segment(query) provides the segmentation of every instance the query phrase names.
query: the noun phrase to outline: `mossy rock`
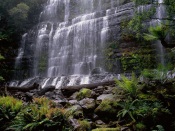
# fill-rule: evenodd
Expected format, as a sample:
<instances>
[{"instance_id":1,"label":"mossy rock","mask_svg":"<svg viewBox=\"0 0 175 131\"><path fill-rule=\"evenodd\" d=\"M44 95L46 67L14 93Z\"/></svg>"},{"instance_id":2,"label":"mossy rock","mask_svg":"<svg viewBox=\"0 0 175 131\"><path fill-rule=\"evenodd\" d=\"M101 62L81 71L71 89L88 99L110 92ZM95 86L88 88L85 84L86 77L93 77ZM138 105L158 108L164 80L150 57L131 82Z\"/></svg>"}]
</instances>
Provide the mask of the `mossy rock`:
<instances>
[{"instance_id":1,"label":"mossy rock","mask_svg":"<svg viewBox=\"0 0 175 131\"><path fill-rule=\"evenodd\" d=\"M100 128L94 129L91 131L120 131L120 128L118 127L116 128Z\"/></svg>"},{"instance_id":2,"label":"mossy rock","mask_svg":"<svg viewBox=\"0 0 175 131\"><path fill-rule=\"evenodd\" d=\"M102 116L102 119L106 121L107 120L111 119L115 119L117 114L118 108L117 110L118 106L116 101L107 100L103 100L99 106L95 109L95 113L100 116ZM104 115L107 114L109 115Z\"/></svg>"},{"instance_id":3,"label":"mossy rock","mask_svg":"<svg viewBox=\"0 0 175 131\"><path fill-rule=\"evenodd\" d=\"M84 98L88 98L92 97L92 93L93 91L89 89L85 88L81 89L77 94L76 99L80 100Z\"/></svg>"},{"instance_id":4,"label":"mossy rock","mask_svg":"<svg viewBox=\"0 0 175 131\"><path fill-rule=\"evenodd\" d=\"M146 130L146 126L142 123L137 123L136 126L136 130L139 131L145 131Z\"/></svg>"},{"instance_id":5,"label":"mossy rock","mask_svg":"<svg viewBox=\"0 0 175 131\"><path fill-rule=\"evenodd\" d=\"M158 101L158 100L155 95L148 94L144 94L140 93L139 95L138 93L138 98L144 100Z\"/></svg>"},{"instance_id":6,"label":"mossy rock","mask_svg":"<svg viewBox=\"0 0 175 131\"><path fill-rule=\"evenodd\" d=\"M79 125L76 130L77 131L87 131L91 130L91 123L86 120L82 120L81 122L80 120L78 121Z\"/></svg>"},{"instance_id":7,"label":"mossy rock","mask_svg":"<svg viewBox=\"0 0 175 131\"><path fill-rule=\"evenodd\" d=\"M112 93L116 95L121 95L125 94L124 90L123 90L120 88L116 87L112 89Z\"/></svg>"},{"instance_id":8,"label":"mossy rock","mask_svg":"<svg viewBox=\"0 0 175 131\"><path fill-rule=\"evenodd\" d=\"M81 119L83 116L83 111L82 107L78 105L75 105L71 107L66 109L66 114L65 112L66 117L76 117L77 119L78 115Z\"/></svg>"}]
</instances>

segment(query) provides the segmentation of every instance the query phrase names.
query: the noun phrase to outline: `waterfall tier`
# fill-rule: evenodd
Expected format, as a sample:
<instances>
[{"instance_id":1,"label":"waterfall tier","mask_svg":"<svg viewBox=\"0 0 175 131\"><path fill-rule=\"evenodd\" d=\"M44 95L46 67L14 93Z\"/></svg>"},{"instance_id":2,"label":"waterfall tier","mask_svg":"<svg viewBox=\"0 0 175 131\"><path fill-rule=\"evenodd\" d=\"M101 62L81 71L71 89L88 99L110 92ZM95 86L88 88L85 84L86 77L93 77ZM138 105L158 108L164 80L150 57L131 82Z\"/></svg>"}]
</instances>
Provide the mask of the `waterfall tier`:
<instances>
[{"instance_id":1,"label":"waterfall tier","mask_svg":"<svg viewBox=\"0 0 175 131\"><path fill-rule=\"evenodd\" d=\"M15 77L19 79L24 79L25 75L31 78L21 83L15 82L11 83L12 86L24 86L29 83L33 83L39 81L43 88L48 85L54 85L57 87L69 85L84 84L88 83L93 82L94 72L99 72L94 74L99 74L103 81L109 78L108 73L105 72L104 54L104 50L108 42L113 41L118 39L120 32L120 23L125 20L129 19L133 16L134 10L134 4L128 0L49 0L40 15L39 22L36 26L23 36L21 47L19 50L19 54L17 58L15 67L19 69Z\"/></svg>"}]
</instances>

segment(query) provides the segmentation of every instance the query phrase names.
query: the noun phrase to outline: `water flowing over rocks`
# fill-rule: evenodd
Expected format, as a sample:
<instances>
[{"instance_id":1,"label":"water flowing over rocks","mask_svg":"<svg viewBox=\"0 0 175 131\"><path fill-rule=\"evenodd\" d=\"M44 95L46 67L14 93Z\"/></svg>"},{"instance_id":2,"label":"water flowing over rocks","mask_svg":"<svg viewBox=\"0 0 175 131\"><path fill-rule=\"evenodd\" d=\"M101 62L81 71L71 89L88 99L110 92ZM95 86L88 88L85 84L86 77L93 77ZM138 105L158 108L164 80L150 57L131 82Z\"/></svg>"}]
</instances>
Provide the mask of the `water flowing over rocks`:
<instances>
[{"instance_id":1,"label":"water flowing over rocks","mask_svg":"<svg viewBox=\"0 0 175 131\"><path fill-rule=\"evenodd\" d=\"M133 16L134 8L134 4L129 0L95 0L49 0L40 15L39 23L26 33L22 36L21 44L15 64L16 70L14 78L16 81L11 82L9 86L18 86L20 87L32 85L34 83L39 83L43 88L47 86L53 85L57 88L65 86L78 85L106 81L111 78L115 77L106 72L104 60L104 49L108 42L119 39L120 33L120 23L124 20L128 20ZM30 79L23 80L28 77Z\"/></svg>"}]
</instances>

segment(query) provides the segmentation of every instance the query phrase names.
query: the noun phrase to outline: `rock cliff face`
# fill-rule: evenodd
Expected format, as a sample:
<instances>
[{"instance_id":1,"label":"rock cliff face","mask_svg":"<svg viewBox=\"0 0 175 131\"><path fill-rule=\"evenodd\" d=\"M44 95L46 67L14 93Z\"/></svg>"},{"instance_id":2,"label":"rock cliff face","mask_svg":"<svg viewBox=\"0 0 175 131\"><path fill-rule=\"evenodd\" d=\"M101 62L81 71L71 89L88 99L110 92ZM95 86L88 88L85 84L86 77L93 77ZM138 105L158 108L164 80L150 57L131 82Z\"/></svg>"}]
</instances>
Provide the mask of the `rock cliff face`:
<instances>
[{"instance_id":1,"label":"rock cliff face","mask_svg":"<svg viewBox=\"0 0 175 131\"><path fill-rule=\"evenodd\" d=\"M107 45L108 42L116 40L120 37L121 23L122 21L130 19L133 15L134 9L133 11L134 4L129 0L49 0L40 15L39 22L36 26L24 35L22 40L15 66L19 70L16 74L16 79L24 79L24 77L36 77L38 76L48 78L46 79L37 78L41 81L40 82L43 87L47 85L55 85L59 87L63 85L74 85L79 84L90 83L93 81L89 74L94 74L93 72L97 72L96 74L103 74L103 79L107 79L106 78L104 63L104 49ZM22 86L28 83L29 81L33 83L33 78L26 81L19 86ZM10 83L13 85L19 85L16 83Z\"/></svg>"}]
</instances>

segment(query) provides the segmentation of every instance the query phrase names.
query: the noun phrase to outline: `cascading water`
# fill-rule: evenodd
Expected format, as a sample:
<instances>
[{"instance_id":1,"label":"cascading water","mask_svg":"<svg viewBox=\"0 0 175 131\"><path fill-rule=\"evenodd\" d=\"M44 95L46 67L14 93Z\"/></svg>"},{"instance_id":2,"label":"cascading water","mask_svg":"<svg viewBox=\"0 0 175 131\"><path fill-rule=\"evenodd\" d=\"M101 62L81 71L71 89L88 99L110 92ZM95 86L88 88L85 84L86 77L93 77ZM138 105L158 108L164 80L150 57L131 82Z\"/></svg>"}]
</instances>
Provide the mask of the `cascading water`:
<instances>
[{"instance_id":1,"label":"cascading water","mask_svg":"<svg viewBox=\"0 0 175 131\"><path fill-rule=\"evenodd\" d=\"M120 25L119 25L122 20L131 18L133 14L133 3L128 0L60 0L49 0L43 11L41 12L39 20L40 21L36 28L31 29L25 36L23 41L25 48L22 45L21 49L24 53L24 55L19 55L24 57L30 58L31 63L28 69L31 78L24 81L19 85L19 84L12 82L11 85L25 86L37 81L44 87L48 85L54 85L58 88L61 86L82 84L86 84L95 81L91 79L93 78L92 74L101 74L100 79L110 79L110 75L107 73L105 73L104 62L104 49L108 41L117 39L116 37L120 30Z\"/></svg>"},{"instance_id":2,"label":"cascading water","mask_svg":"<svg viewBox=\"0 0 175 131\"><path fill-rule=\"evenodd\" d=\"M164 23L164 19L166 19L167 15L166 11L166 7L164 3L164 0L158 0L154 2L152 3L154 4L149 4L145 6L146 5L139 6L137 10L138 12L142 12L150 10L151 8L156 6L156 10L155 15L154 15L152 20L149 22L148 27L151 26L156 26L162 24L166 24ZM158 63L162 63L160 64L165 65L166 61L165 63L165 50L160 41L156 41L156 42L154 41L157 51L158 56L159 60L158 58Z\"/></svg>"},{"instance_id":3,"label":"cascading water","mask_svg":"<svg viewBox=\"0 0 175 131\"><path fill-rule=\"evenodd\" d=\"M158 3L159 5L157 9L157 15L158 21L159 23L157 24L167 24L165 23L164 23L163 18L164 20L167 16L166 12L166 8L164 4L164 0L159 0ZM165 66L165 50L160 41L157 41L157 45L158 53L160 57L159 58L160 63Z\"/></svg>"}]
</instances>

